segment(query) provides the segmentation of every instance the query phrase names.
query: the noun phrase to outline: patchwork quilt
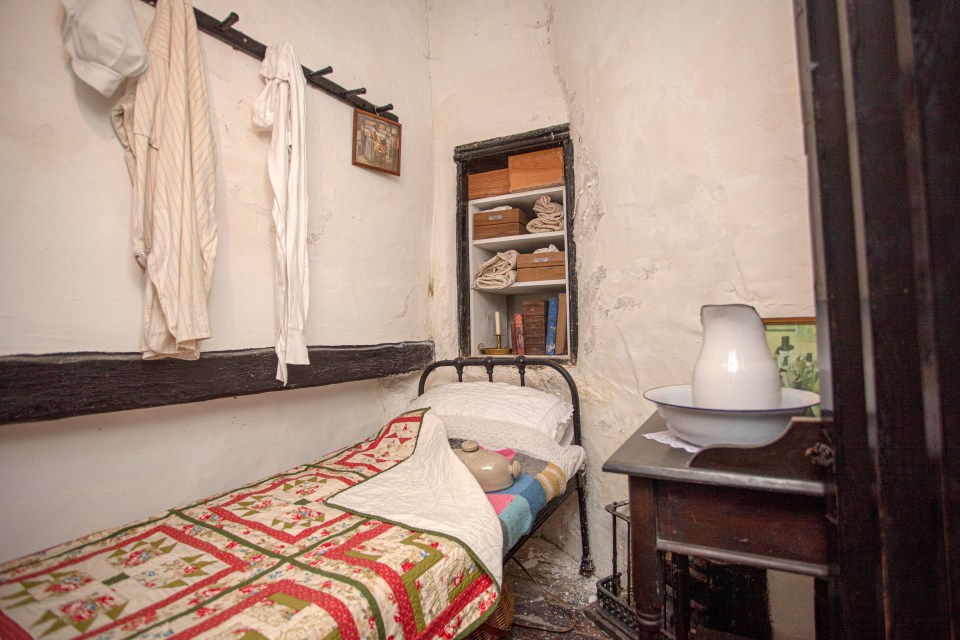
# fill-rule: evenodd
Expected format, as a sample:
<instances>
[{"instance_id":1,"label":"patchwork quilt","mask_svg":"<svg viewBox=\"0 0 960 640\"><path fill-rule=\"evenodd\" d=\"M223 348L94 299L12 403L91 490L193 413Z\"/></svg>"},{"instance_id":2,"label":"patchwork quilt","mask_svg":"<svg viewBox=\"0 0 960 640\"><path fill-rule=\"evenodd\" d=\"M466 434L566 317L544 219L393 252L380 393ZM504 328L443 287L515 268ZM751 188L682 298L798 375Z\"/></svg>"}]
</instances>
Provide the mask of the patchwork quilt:
<instances>
[{"instance_id":1,"label":"patchwork quilt","mask_svg":"<svg viewBox=\"0 0 960 640\"><path fill-rule=\"evenodd\" d=\"M351 489L386 478L406 467L416 469L415 458L432 455L422 440L440 440L456 464L442 427L425 419L421 410L398 416L371 439L312 463L131 525L99 533L0 566L0 637L9 640L25 638L228 638L245 640L318 638L323 640L460 638L478 626L498 600L499 567L491 571L488 551L484 559L454 535L345 505ZM500 532L493 515L496 534L476 546L500 546ZM492 510L480 491L480 505L471 502L473 511ZM430 507L420 503L429 523Z\"/></svg>"}]
</instances>

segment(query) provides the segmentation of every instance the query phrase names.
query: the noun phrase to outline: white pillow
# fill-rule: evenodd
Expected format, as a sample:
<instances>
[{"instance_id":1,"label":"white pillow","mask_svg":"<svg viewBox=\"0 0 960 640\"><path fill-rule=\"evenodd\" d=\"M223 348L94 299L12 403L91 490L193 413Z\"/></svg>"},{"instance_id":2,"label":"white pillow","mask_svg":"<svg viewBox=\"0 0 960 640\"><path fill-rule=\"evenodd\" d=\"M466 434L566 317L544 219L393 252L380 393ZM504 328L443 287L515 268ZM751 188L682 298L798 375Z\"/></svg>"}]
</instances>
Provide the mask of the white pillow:
<instances>
[{"instance_id":1,"label":"white pillow","mask_svg":"<svg viewBox=\"0 0 960 640\"><path fill-rule=\"evenodd\" d=\"M555 395L534 389L505 383L480 381L476 382L450 383L430 389L411 403L406 410L429 407L442 418L449 416L467 418L484 419L513 424L542 433L557 442L563 440L573 411L573 406Z\"/></svg>"}]
</instances>

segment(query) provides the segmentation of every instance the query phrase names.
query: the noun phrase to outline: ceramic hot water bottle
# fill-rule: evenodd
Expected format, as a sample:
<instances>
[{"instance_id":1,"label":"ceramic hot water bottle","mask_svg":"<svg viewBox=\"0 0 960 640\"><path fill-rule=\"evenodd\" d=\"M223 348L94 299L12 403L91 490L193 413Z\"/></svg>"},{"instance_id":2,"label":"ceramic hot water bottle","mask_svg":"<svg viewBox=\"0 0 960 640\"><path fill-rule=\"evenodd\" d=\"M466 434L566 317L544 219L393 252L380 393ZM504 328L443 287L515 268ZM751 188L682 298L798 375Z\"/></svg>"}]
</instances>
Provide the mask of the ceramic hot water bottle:
<instances>
[{"instance_id":1,"label":"ceramic hot water bottle","mask_svg":"<svg viewBox=\"0 0 960 640\"><path fill-rule=\"evenodd\" d=\"M521 464L515 460L511 462L499 453L491 451L480 449L478 442L471 440L465 440L455 452L464 463L477 480L484 492L493 492L509 488L521 473Z\"/></svg>"}]
</instances>

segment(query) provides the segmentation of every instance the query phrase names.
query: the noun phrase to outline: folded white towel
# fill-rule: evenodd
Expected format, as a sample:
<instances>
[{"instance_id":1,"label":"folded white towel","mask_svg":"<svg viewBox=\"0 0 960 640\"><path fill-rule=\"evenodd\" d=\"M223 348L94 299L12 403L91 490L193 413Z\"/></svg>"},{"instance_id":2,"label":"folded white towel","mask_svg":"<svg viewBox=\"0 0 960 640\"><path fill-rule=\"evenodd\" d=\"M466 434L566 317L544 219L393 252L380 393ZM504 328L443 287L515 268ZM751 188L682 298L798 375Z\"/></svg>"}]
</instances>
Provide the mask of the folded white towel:
<instances>
[{"instance_id":1,"label":"folded white towel","mask_svg":"<svg viewBox=\"0 0 960 640\"><path fill-rule=\"evenodd\" d=\"M564 229L563 220L558 218L553 220L537 217L527 224L527 231L531 233L541 233L551 231L558 231Z\"/></svg>"},{"instance_id":2,"label":"folded white towel","mask_svg":"<svg viewBox=\"0 0 960 640\"><path fill-rule=\"evenodd\" d=\"M562 206L558 203L552 201L549 196L541 196L536 202L533 207L534 212L539 216L545 214L562 213Z\"/></svg>"},{"instance_id":3,"label":"folded white towel","mask_svg":"<svg viewBox=\"0 0 960 640\"><path fill-rule=\"evenodd\" d=\"M501 289L509 286L516 281L517 273L515 269L504 274L489 276L482 278L477 278L474 285L475 289L488 290Z\"/></svg>"},{"instance_id":4,"label":"folded white towel","mask_svg":"<svg viewBox=\"0 0 960 640\"><path fill-rule=\"evenodd\" d=\"M544 248L537 249L532 253L548 253L559 252L559 250L554 244L550 244L549 246Z\"/></svg>"},{"instance_id":5,"label":"folded white towel","mask_svg":"<svg viewBox=\"0 0 960 640\"><path fill-rule=\"evenodd\" d=\"M476 273L476 277L483 277L491 275L498 275L516 269L516 265L519 253L515 250L509 250L498 253L483 264Z\"/></svg>"},{"instance_id":6,"label":"folded white towel","mask_svg":"<svg viewBox=\"0 0 960 640\"><path fill-rule=\"evenodd\" d=\"M556 231L564 228L563 215L563 209L561 205L552 201L549 196L542 196L536 202L533 207L534 213L538 216L526 225L527 230L532 233L540 233L550 231Z\"/></svg>"},{"instance_id":7,"label":"folded white towel","mask_svg":"<svg viewBox=\"0 0 960 640\"><path fill-rule=\"evenodd\" d=\"M519 253L513 249L498 253L483 264L476 273L475 288L480 289L500 289L508 286L516 281L516 265Z\"/></svg>"}]
</instances>

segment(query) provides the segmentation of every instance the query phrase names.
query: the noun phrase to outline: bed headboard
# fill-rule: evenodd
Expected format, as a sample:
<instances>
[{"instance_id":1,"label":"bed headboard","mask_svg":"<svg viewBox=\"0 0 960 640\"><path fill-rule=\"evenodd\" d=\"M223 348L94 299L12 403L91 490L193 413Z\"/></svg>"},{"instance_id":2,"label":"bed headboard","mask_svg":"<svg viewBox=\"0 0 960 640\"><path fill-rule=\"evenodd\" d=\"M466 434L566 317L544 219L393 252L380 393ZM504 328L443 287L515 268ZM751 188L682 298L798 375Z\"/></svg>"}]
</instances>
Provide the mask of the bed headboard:
<instances>
[{"instance_id":1,"label":"bed headboard","mask_svg":"<svg viewBox=\"0 0 960 640\"><path fill-rule=\"evenodd\" d=\"M526 367L531 366L543 366L554 370L563 378L568 387L570 395L570 401L573 406L573 444L582 445L581 437L579 396L576 384L570 373L563 366L552 360L544 358L529 358L525 356L519 356L512 358L494 358L489 356L484 358L466 358L460 357L455 359L436 361L427 366L420 376L418 388L418 395L422 395L425 390L426 380L433 371L443 367L453 367L457 373L458 382L463 382L463 375L465 367L482 367L486 369L488 380L493 383L494 367L514 367L519 371L520 386L525 386Z\"/></svg>"}]
</instances>

